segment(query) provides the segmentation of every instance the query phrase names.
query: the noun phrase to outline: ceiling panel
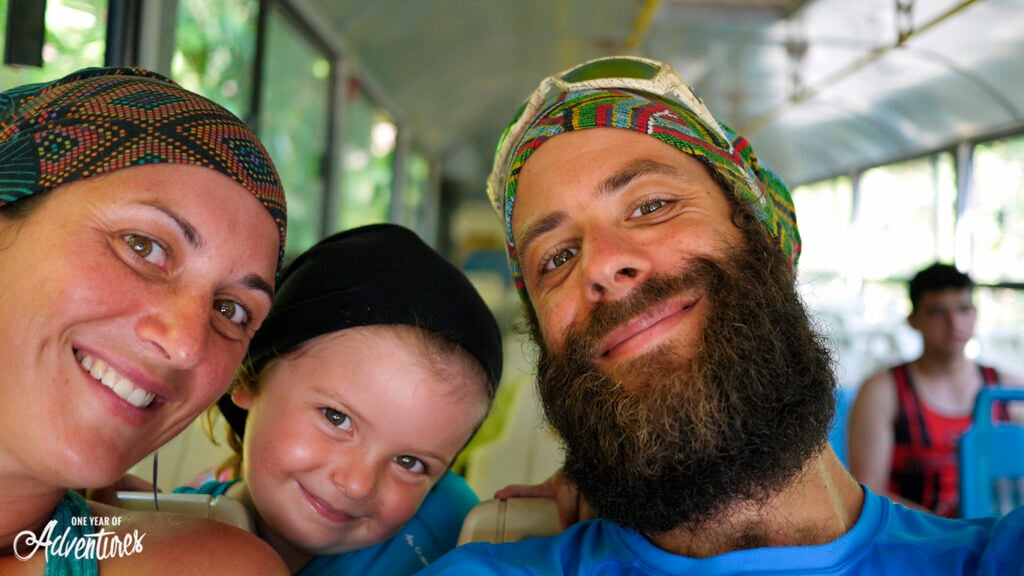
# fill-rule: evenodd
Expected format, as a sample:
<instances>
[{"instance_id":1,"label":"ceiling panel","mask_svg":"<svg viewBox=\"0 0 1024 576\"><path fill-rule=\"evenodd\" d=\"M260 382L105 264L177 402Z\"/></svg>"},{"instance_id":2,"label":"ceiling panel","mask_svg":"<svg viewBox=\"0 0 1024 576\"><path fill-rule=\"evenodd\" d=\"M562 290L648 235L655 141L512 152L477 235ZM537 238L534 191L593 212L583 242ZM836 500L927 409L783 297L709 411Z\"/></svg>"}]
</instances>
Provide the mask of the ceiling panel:
<instances>
[{"instance_id":1,"label":"ceiling panel","mask_svg":"<svg viewBox=\"0 0 1024 576\"><path fill-rule=\"evenodd\" d=\"M322 19L394 105L425 151L444 161L445 169L478 194L498 136L510 114L544 76L591 57L632 52L669 61L685 75L719 118L751 138L759 152L791 183L801 183L860 167L894 156L908 156L951 143L958 137L982 135L1011 126L1024 126L1024 0L744 0L730 1L662 0L293 0Z\"/></svg>"}]
</instances>

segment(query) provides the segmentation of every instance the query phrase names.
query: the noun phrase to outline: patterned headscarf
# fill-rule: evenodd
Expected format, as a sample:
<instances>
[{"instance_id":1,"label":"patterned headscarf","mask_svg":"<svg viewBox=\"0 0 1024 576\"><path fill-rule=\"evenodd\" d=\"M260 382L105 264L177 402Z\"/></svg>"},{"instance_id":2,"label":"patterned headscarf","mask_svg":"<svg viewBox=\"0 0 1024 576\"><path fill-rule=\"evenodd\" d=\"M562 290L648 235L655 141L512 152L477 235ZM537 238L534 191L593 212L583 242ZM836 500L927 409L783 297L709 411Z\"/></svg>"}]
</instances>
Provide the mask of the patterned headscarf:
<instances>
[{"instance_id":1,"label":"patterned headscarf","mask_svg":"<svg viewBox=\"0 0 1024 576\"><path fill-rule=\"evenodd\" d=\"M683 103L634 90L597 88L555 93L529 121L529 126L513 147L507 166L496 165L495 170L507 169L506 175L494 174L488 190L492 203L504 221L510 265L517 289L524 302L528 302L511 227L519 173L529 157L546 141L562 133L598 127L622 128L649 135L699 160L729 184L732 193L754 206L762 223L776 240L792 266L796 265L801 249L793 202L789 190L772 169L759 161L748 141L720 123L712 128L696 113Z\"/></svg>"},{"instance_id":2,"label":"patterned headscarf","mask_svg":"<svg viewBox=\"0 0 1024 576\"><path fill-rule=\"evenodd\" d=\"M136 68L87 68L50 83L25 85L0 93L0 207L36 193L91 176L133 166L160 163L187 164L208 167L226 175L254 194L269 212L278 227L280 236L278 270L283 262L286 227L286 206L284 190L269 155L251 129L231 112L209 100L183 88L160 74Z\"/></svg>"}]
</instances>

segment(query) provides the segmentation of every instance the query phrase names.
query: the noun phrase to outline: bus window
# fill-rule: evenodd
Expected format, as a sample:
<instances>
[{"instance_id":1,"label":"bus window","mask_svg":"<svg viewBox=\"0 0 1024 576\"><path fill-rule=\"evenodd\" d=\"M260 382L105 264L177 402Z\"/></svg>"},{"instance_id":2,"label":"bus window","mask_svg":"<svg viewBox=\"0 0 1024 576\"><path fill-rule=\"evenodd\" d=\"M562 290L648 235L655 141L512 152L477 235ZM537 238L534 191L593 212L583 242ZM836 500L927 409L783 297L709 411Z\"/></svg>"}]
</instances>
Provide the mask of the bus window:
<instances>
[{"instance_id":1,"label":"bus window","mask_svg":"<svg viewBox=\"0 0 1024 576\"><path fill-rule=\"evenodd\" d=\"M287 194L289 217L287 248L289 254L301 253L322 237L322 228L325 189L323 160L326 156L330 83L330 64L328 58L276 4L267 16L266 57L263 62L263 75L258 132L277 166Z\"/></svg>"},{"instance_id":2,"label":"bus window","mask_svg":"<svg viewBox=\"0 0 1024 576\"><path fill-rule=\"evenodd\" d=\"M258 0L179 0L175 37L175 48L171 68L174 79L188 89L195 91L219 103L244 119L251 113L252 79L255 59Z\"/></svg>"},{"instance_id":3,"label":"bus window","mask_svg":"<svg viewBox=\"0 0 1024 576\"><path fill-rule=\"evenodd\" d=\"M1021 226L1024 222L1024 182L1024 136L1020 135L977 145L974 152L973 173L973 199L965 218L970 237L972 270L978 282L1020 281L1020 270L1024 269L1024 237L1021 233Z\"/></svg>"},{"instance_id":4,"label":"bus window","mask_svg":"<svg viewBox=\"0 0 1024 576\"><path fill-rule=\"evenodd\" d=\"M83 67L104 65L107 19L107 0L51 0L46 5L45 20L46 30L43 48L43 64L41 68L29 67L17 68L9 66L0 66L0 90L23 84L46 81L63 76ZM7 21L7 9L5 5L0 11L0 46L4 45Z\"/></svg>"},{"instance_id":5,"label":"bus window","mask_svg":"<svg viewBox=\"0 0 1024 576\"><path fill-rule=\"evenodd\" d=\"M387 221L391 199L396 128L388 113L382 108L374 104L367 93L360 88L358 80L352 78L348 84L349 88L346 102L342 151L343 156L341 186L340 211L336 216L336 228L340 230L371 223Z\"/></svg>"}]
</instances>

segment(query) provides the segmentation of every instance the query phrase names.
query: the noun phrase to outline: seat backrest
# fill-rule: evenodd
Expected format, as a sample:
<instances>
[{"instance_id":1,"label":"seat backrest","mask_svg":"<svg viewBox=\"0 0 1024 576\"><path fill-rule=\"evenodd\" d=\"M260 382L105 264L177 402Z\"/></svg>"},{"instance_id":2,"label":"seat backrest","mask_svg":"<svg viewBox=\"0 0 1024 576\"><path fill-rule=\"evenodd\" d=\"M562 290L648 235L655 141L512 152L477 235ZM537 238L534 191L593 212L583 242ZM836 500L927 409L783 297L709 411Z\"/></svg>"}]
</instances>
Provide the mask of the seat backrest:
<instances>
[{"instance_id":1,"label":"seat backrest","mask_svg":"<svg viewBox=\"0 0 1024 576\"><path fill-rule=\"evenodd\" d=\"M556 505L554 499L542 498L513 498L506 500L489 499L481 502L470 511L463 524L458 541L459 545L469 542L487 542L496 543L513 542L527 538L556 535L560 532Z\"/></svg>"},{"instance_id":2,"label":"seat backrest","mask_svg":"<svg viewBox=\"0 0 1024 576\"><path fill-rule=\"evenodd\" d=\"M214 496L203 494L158 493L159 512L167 512L207 518L230 524L248 531L255 533L255 526L251 515L248 510L241 502L226 496ZM111 505L131 510L148 511L157 511L153 492L118 491L116 499Z\"/></svg>"},{"instance_id":3,"label":"seat backrest","mask_svg":"<svg viewBox=\"0 0 1024 576\"><path fill-rule=\"evenodd\" d=\"M979 392L975 405L972 424L960 439L958 447L961 503L961 517L968 518L990 516L1002 516L1014 508L1024 505L1024 425L1018 423L993 421L993 402L1024 401L1024 388L985 387Z\"/></svg>"}]
</instances>

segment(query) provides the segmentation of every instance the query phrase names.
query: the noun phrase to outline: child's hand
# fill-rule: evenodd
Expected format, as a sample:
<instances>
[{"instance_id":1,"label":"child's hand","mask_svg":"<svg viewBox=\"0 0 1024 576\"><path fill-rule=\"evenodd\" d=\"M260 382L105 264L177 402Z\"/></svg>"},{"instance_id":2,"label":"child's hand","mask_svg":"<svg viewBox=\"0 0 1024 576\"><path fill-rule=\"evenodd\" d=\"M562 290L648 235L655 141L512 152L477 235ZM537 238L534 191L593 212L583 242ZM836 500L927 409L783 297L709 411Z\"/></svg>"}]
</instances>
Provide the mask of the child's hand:
<instances>
[{"instance_id":1,"label":"child's hand","mask_svg":"<svg viewBox=\"0 0 1024 576\"><path fill-rule=\"evenodd\" d=\"M560 528L564 529L578 521L596 518L596 514L578 492L575 487L564 475L560 467L555 473L542 483L533 485L511 485L497 491L494 497L498 499L504 499L526 497L549 498L555 499L558 511Z\"/></svg>"}]
</instances>

